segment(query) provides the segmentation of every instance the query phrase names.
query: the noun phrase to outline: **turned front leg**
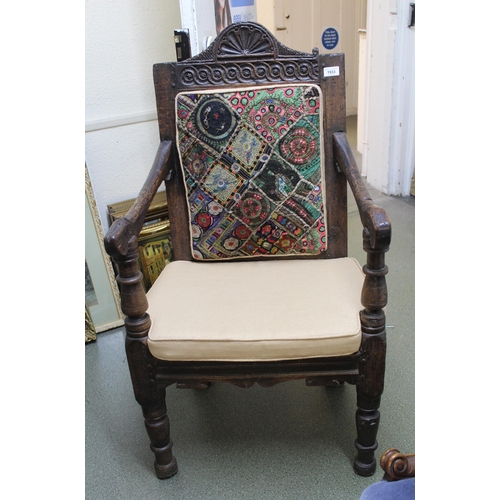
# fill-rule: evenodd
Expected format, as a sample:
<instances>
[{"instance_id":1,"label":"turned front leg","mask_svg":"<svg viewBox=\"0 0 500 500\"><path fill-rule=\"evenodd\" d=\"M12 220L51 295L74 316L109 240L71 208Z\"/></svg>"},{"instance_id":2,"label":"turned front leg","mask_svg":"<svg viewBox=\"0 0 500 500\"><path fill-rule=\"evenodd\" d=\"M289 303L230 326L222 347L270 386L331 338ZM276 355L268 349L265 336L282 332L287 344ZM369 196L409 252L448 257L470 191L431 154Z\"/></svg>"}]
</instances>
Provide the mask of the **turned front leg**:
<instances>
[{"instance_id":1,"label":"turned front leg","mask_svg":"<svg viewBox=\"0 0 500 500\"><path fill-rule=\"evenodd\" d=\"M357 406L356 419L357 437L355 444L357 451L357 456L354 463L355 472L363 476L370 476L375 472L376 468L375 452L378 446L377 439L380 417L379 409L383 389L386 347L385 330L377 334L369 334L363 333L362 353L359 365L360 376L357 385Z\"/></svg>"},{"instance_id":2,"label":"turned front leg","mask_svg":"<svg viewBox=\"0 0 500 500\"><path fill-rule=\"evenodd\" d=\"M157 477L161 479L166 479L176 474L178 470L177 462L172 453L172 441L170 437L170 428L165 401L165 391L164 388L160 397L161 402L159 407L151 408L147 408L143 407L143 413L145 420L145 424L151 443L151 449L155 456L155 461L154 465Z\"/></svg>"},{"instance_id":3,"label":"turned front leg","mask_svg":"<svg viewBox=\"0 0 500 500\"><path fill-rule=\"evenodd\" d=\"M384 259L384 251L371 249L368 231L364 231L364 247L367 254L367 263L364 267L365 279L362 295L362 303L365 308L360 314L362 332L361 353L359 364L359 377L357 385L357 408L356 417L357 437L355 444L358 453L354 463L354 471L363 476L370 476L376 471L375 449L379 446L376 439L380 420L379 406L384 387L386 348L385 314L383 309L387 303L387 290L385 278L387 271Z\"/></svg>"},{"instance_id":4,"label":"turned front leg","mask_svg":"<svg viewBox=\"0 0 500 500\"><path fill-rule=\"evenodd\" d=\"M177 471L177 463L175 458L172 454L172 442L170 438L170 428L165 401L165 388L158 386L156 379L156 361L149 351L147 340L151 322L150 318L146 311L148 306L147 299L142 282L142 276L138 264L137 240L134 238L129 244L129 250L126 256L114 256L114 260L118 265L119 272L117 280L121 288L122 309L125 314L126 342L125 347L135 398L142 408L147 432L149 436L152 450L155 456L155 470L158 478L163 479L173 476Z\"/></svg>"}]
</instances>

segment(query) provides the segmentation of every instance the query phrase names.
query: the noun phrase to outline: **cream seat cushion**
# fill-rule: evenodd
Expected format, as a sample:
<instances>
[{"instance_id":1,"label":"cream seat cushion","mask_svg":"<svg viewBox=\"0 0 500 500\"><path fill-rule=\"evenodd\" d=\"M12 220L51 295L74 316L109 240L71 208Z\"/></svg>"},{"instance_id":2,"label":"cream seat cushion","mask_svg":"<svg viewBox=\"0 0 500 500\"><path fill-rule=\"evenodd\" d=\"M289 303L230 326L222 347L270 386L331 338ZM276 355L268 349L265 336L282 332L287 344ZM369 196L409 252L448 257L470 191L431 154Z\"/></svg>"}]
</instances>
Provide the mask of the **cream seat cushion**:
<instances>
[{"instance_id":1,"label":"cream seat cushion","mask_svg":"<svg viewBox=\"0 0 500 500\"><path fill-rule=\"evenodd\" d=\"M360 265L354 258L317 260L285 260L205 263L184 261L175 261L168 264L147 294L152 325L147 342L151 352L158 359L177 361L264 361L347 355L358 351L361 339L359 311L363 308L360 301L364 276Z\"/></svg>"}]
</instances>

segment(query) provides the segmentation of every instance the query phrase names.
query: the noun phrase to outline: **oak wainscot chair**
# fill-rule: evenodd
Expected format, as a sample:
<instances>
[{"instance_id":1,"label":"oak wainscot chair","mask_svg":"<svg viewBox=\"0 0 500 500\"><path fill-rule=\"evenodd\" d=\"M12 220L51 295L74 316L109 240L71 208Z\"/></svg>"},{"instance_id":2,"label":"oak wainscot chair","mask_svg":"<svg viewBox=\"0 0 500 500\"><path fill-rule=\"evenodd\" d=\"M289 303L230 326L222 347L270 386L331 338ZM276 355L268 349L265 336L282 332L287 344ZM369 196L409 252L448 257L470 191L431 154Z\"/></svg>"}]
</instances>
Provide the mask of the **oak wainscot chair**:
<instances>
[{"instance_id":1,"label":"oak wainscot chair","mask_svg":"<svg viewBox=\"0 0 500 500\"><path fill-rule=\"evenodd\" d=\"M126 350L135 397L142 408L159 478L168 478L177 472L165 402L166 386L205 389L213 382L227 382L246 388L256 383L266 386L304 378L307 385L336 386L345 383L357 385L355 472L366 477L375 473L380 400L384 384L386 341L384 308L387 301L385 254L389 247L391 230L387 214L373 203L360 176L346 136L344 54L301 53L280 44L266 28L254 23L235 23L226 28L203 53L182 62L153 65L161 143L149 175L129 213L113 223L105 238L106 250L117 265L122 309L126 317ZM174 256L146 295L138 265L138 238L148 207L163 181L166 187ZM347 255L347 181L355 197L363 226L363 246L367 256L364 268ZM216 303L206 297L217 297Z\"/></svg>"}]
</instances>

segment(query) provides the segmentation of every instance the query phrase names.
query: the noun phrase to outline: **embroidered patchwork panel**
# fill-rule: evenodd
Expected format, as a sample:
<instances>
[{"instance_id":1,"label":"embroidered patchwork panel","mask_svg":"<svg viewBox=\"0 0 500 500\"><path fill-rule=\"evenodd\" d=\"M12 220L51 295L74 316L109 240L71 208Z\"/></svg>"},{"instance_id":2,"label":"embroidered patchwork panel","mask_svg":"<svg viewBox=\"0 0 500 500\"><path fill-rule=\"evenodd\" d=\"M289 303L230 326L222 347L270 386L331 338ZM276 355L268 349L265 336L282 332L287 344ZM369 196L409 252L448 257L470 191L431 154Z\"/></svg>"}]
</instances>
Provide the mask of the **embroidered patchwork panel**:
<instances>
[{"instance_id":1,"label":"embroidered patchwork panel","mask_svg":"<svg viewBox=\"0 0 500 500\"><path fill-rule=\"evenodd\" d=\"M226 259L262 256L307 255L323 253L326 248L326 226L323 205L323 158L321 140L322 116L320 88L314 85L300 85L240 90L217 92L180 93L176 99L177 122L177 143L182 164L191 224L191 244L193 257L198 260Z\"/></svg>"}]
</instances>

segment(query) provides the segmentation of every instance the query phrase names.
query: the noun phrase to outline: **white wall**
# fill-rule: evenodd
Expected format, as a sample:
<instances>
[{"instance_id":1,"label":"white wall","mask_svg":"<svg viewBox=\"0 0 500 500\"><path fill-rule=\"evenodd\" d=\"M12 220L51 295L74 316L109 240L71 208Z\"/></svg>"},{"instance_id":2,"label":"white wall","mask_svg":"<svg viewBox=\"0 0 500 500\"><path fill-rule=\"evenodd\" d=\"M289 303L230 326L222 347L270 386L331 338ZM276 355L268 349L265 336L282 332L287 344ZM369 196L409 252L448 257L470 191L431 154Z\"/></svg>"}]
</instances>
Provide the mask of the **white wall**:
<instances>
[{"instance_id":1,"label":"white wall","mask_svg":"<svg viewBox=\"0 0 500 500\"><path fill-rule=\"evenodd\" d=\"M206 49L208 45L217 35L214 0L179 0L180 4L182 22L183 28L189 29L192 55L194 56ZM273 9L273 5L272 0L256 0L253 5L240 7L230 5L231 18L233 22L246 21L256 21L257 6L260 2L260 11Z\"/></svg>"},{"instance_id":2,"label":"white wall","mask_svg":"<svg viewBox=\"0 0 500 500\"><path fill-rule=\"evenodd\" d=\"M182 28L189 29L192 56L197 55L207 47L207 42L210 42L209 37L215 38L216 34L215 12L213 0L179 0L182 22Z\"/></svg>"},{"instance_id":3,"label":"white wall","mask_svg":"<svg viewBox=\"0 0 500 500\"><path fill-rule=\"evenodd\" d=\"M410 0L398 0L398 24L397 28L394 67L394 89L392 101L389 159L388 192L393 195L410 195L411 181L415 166L415 27L408 28L409 10Z\"/></svg>"},{"instance_id":4,"label":"white wall","mask_svg":"<svg viewBox=\"0 0 500 500\"><path fill-rule=\"evenodd\" d=\"M106 0L86 0L86 38L85 42L86 70L85 80L86 90L86 161L104 230L108 228L107 205L136 197L149 171L158 147L159 140L152 70L153 63L175 60L175 49L172 30L182 27L178 0Z\"/></svg>"},{"instance_id":5,"label":"white wall","mask_svg":"<svg viewBox=\"0 0 500 500\"><path fill-rule=\"evenodd\" d=\"M366 174L368 183L387 194L394 195L408 195L415 163L415 141L414 130L415 118L414 95L414 47L415 28L408 28L409 8L410 0L369 0L367 22L367 52L364 137L362 171Z\"/></svg>"}]
</instances>

